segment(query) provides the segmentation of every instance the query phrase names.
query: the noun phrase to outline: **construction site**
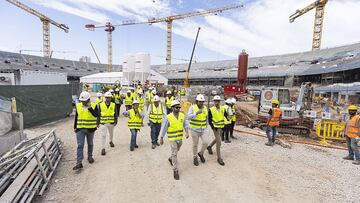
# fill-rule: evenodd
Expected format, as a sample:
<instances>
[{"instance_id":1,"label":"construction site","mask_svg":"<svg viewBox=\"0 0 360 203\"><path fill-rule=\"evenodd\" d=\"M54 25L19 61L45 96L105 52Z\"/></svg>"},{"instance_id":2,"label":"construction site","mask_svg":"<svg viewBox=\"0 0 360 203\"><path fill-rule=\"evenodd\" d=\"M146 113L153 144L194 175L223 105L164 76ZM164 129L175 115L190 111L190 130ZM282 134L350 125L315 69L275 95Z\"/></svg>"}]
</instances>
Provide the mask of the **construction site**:
<instances>
[{"instance_id":1,"label":"construction site","mask_svg":"<svg viewBox=\"0 0 360 203\"><path fill-rule=\"evenodd\" d=\"M207 61L199 59L199 41L205 28L198 26L188 49L189 59L177 58L179 51L174 49L173 42L178 31L175 23L194 18L223 15L228 12L235 12L250 6L248 1L239 1L217 7L188 10L181 13L134 20L83 23L81 28L68 26L66 22L51 16L49 7L34 8L34 0L5 0L0 9L16 8L19 13L26 13L28 18L41 19L33 29L42 29L43 39L42 50L20 49L18 53L0 49L0 203L25 202L254 202L360 202L360 109L360 42L322 48L322 40L327 7L335 1L321 0L306 1L302 8L289 8L287 23L296 24L298 20L315 12L312 37L308 43L309 49L294 53L253 56L247 47L241 47L233 57ZM117 28L125 28L151 24L164 33L162 41L166 49L160 63L154 63L157 53L139 52L126 52L120 56L114 54L122 45L112 41ZM90 57L84 56L77 60L53 57L65 52L54 49L49 45L59 35L72 35L72 31L78 29L90 31L106 34L106 64L91 42L86 45L98 62L91 62ZM50 39L50 26L55 34ZM160 1L149 0L151 5Z\"/></svg>"}]
</instances>

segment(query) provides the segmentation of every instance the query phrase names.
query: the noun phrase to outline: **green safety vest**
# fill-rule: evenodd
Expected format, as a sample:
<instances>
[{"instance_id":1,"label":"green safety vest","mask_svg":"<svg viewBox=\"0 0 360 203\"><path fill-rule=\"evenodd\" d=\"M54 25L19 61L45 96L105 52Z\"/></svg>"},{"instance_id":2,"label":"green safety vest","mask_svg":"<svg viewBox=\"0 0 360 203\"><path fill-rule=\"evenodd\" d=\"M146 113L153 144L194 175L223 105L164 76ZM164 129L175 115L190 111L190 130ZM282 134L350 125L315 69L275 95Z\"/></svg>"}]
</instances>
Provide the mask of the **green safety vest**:
<instances>
[{"instance_id":1,"label":"green safety vest","mask_svg":"<svg viewBox=\"0 0 360 203\"><path fill-rule=\"evenodd\" d=\"M231 124L231 118L229 121L225 116L224 119L224 124L226 125ZM229 113L228 112L228 110L229 106L225 104L226 105L223 105L225 112Z\"/></svg>"},{"instance_id":2,"label":"green safety vest","mask_svg":"<svg viewBox=\"0 0 360 203\"><path fill-rule=\"evenodd\" d=\"M210 108L210 109L212 116L212 122L214 127L217 128L224 128L224 111L225 111L223 106L220 106L220 111L218 111L218 109L214 106Z\"/></svg>"},{"instance_id":3,"label":"green safety vest","mask_svg":"<svg viewBox=\"0 0 360 203\"><path fill-rule=\"evenodd\" d=\"M83 109L83 104L80 102L76 104L77 118L77 123L76 128L79 129L92 129L97 127L97 117L95 117L89 112L88 108ZM90 104L91 108L95 109L96 105L95 103L92 103Z\"/></svg>"},{"instance_id":4,"label":"green safety vest","mask_svg":"<svg viewBox=\"0 0 360 203\"><path fill-rule=\"evenodd\" d=\"M96 101L96 102L94 103L99 104L104 101L104 98L100 97L102 98L98 98L97 96Z\"/></svg>"},{"instance_id":5,"label":"green safety vest","mask_svg":"<svg viewBox=\"0 0 360 203\"><path fill-rule=\"evenodd\" d=\"M145 106L143 97L137 96L135 98L139 103L139 107L141 110L141 112L144 108L144 106Z\"/></svg>"},{"instance_id":6,"label":"green safety vest","mask_svg":"<svg viewBox=\"0 0 360 203\"><path fill-rule=\"evenodd\" d=\"M175 141L182 140L183 138L183 126L185 121L185 117L183 113L179 112L178 119L175 117L173 113L168 114L167 117L169 124L168 128L167 129L167 135L169 140L171 141Z\"/></svg>"},{"instance_id":7,"label":"green safety vest","mask_svg":"<svg viewBox=\"0 0 360 203\"><path fill-rule=\"evenodd\" d=\"M142 125L142 119L140 115L135 114L135 113L134 109L130 109L129 111L128 124L129 129L140 129ZM139 111L140 113L140 110Z\"/></svg>"},{"instance_id":8,"label":"green safety vest","mask_svg":"<svg viewBox=\"0 0 360 203\"><path fill-rule=\"evenodd\" d=\"M110 123L114 123L115 121L114 117L115 113L115 104L114 102L110 102L110 104L108 108L105 102L101 102L103 103L100 103L100 108L101 112L100 119L101 124Z\"/></svg>"},{"instance_id":9,"label":"green safety vest","mask_svg":"<svg viewBox=\"0 0 360 203\"><path fill-rule=\"evenodd\" d=\"M130 96L126 95L125 98L125 105L132 105L133 100L133 96L132 95Z\"/></svg>"},{"instance_id":10,"label":"green safety vest","mask_svg":"<svg viewBox=\"0 0 360 203\"><path fill-rule=\"evenodd\" d=\"M113 95L114 97L115 104L120 104L120 96L121 98L120 94L115 94Z\"/></svg>"},{"instance_id":11,"label":"green safety vest","mask_svg":"<svg viewBox=\"0 0 360 203\"><path fill-rule=\"evenodd\" d=\"M165 101L167 108L169 108L170 110L171 106L171 102L175 99L174 98L172 95L169 99L169 97L165 97Z\"/></svg>"},{"instance_id":12,"label":"green safety vest","mask_svg":"<svg viewBox=\"0 0 360 203\"><path fill-rule=\"evenodd\" d=\"M206 107L204 105L202 113L197 115L196 117L190 120L190 127L194 129L205 129L206 127L206 119L208 115L208 112ZM197 106L196 104L192 106L194 114L195 112L195 114L199 111L198 104Z\"/></svg>"},{"instance_id":13,"label":"green safety vest","mask_svg":"<svg viewBox=\"0 0 360 203\"><path fill-rule=\"evenodd\" d=\"M155 104L151 104L150 109L151 107L150 111L149 120L153 123L160 123L162 122L163 110L162 106L159 102L159 106L157 107L156 108Z\"/></svg>"}]
</instances>

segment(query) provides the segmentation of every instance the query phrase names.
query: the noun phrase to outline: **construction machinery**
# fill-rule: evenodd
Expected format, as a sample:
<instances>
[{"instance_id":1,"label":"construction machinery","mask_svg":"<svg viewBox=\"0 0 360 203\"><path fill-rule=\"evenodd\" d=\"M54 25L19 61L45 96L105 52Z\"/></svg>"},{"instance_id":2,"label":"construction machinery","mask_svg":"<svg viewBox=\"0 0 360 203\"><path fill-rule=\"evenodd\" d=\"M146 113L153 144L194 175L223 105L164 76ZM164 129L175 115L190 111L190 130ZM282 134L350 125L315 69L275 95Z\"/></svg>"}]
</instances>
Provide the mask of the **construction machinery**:
<instances>
[{"instance_id":1,"label":"construction machinery","mask_svg":"<svg viewBox=\"0 0 360 203\"><path fill-rule=\"evenodd\" d=\"M182 85L186 88L189 88L190 86L189 78L189 74L192 62L193 57L197 42L199 34L201 28L199 27L197 31L197 32L195 40L192 51L189 63L188 68L185 74L184 85Z\"/></svg>"},{"instance_id":2,"label":"construction machinery","mask_svg":"<svg viewBox=\"0 0 360 203\"><path fill-rule=\"evenodd\" d=\"M51 19L45 15L35 10L24 4L19 1L15 0L5 0L8 2L26 11L31 14L36 16L40 18L40 20L43 24L42 29L43 27L43 51L44 57L48 57L48 59L51 55L50 42L50 24L51 24L63 30L68 34L69 28L64 24L59 23Z\"/></svg>"},{"instance_id":3,"label":"construction machinery","mask_svg":"<svg viewBox=\"0 0 360 203\"><path fill-rule=\"evenodd\" d=\"M310 131L309 127L305 126L306 122L304 116L304 112L311 109L312 98L313 92L313 88L310 82L305 82L301 84L301 85L298 97L296 103L290 101L290 93L289 89L285 88L272 88L270 87L262 88L261 92L261 96L258 111L258 116L257 125L260 127L265 127L269 116L268 112L272 107L272 100L279 100L280 104L279 106L282 112L282 117L280 121L280 125L277 130L281 133L295 134L297 135L308 136L310 135Z\"/></svg>"},{"instance_id":4,"label":"construction machinery","mask_svg":"<svg viewBox=\"0 0 360 203\"><path fill-rule=\"evenodd\" d=\"M328 0L316 0L316 1L312 3L306 7L302 9L298 10L292 15L289 18L290 23L294 22L296 18L300 17L301 16L315 8L315 15L314 26L313 35L312 50L319 50L321 46L322 31L323 27L324 14L324 10L326 3L327 5Z\"/></svg>"}]
</instances>

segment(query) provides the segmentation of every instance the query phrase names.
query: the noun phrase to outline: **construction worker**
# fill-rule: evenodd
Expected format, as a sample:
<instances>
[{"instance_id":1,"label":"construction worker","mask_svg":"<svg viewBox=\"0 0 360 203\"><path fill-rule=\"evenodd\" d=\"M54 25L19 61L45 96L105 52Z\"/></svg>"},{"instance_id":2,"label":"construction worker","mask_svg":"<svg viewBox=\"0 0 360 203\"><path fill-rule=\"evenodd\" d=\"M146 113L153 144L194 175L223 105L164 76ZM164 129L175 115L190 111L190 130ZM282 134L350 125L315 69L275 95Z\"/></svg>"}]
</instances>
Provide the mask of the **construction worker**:
<instances>
[{"instance_id":1,"label":"construction worker","mask_svg":"<svg viewBox=\"0 0 360 203\"><path fill-rule=\"evenodd\" d=\"M122 99L120 93L120 89L118 88L116 88L114 93L113 96L113 100L116 106L117 113L118 112L120 112L121 105L122 103Z\"/></svg>"},{"instance_id":2,"label":"construction worker","mask_svg":"<svg viewBox=\"0 0 360 203\"><path fill-rule=\"evenodd\" d=\"M101 92L97 92L97 95L96 102L94 103L99 104L105 100L102 98L102 93Z\"/></svg>"},{"instance_id":3,"label":"construction worker","mask_svg":"<svg viewBox=\"0 0 360 203\"><path fill-rule=\"evenodd\" d=\"M225 164L221 156L220 148L221 146L221 136L224 126L224 120L226 116L227 116L223 105L222 107L220 104L221 98L217 95L213 97L214 106L209 109L208 114L208 121L213 131L215 138L210 144L207 148L209 154L213 155L212 146L216 144L217 160L220 165L224 166Z\"/></svg>"},{"instance_id":4,"label":"construction worker","mask_svg":"<svg viewBox=\"0 0 360 203\"><path fill-rule=\"evenodd\" d=\"M91 165L94 161L93 156L93 143L94 133L98 126L98 108L96 104L90 102L90 95L87 91L82 91L79 97L80 102L76 104L76 110L74 124L74 132L76 133L77 145L77 161L75 166L72 170L78 170L83 168L82 162L83 158L83 153L85 138L86 138L88 146L88 161Z\"/></svg>"},{"instance_id":5,"label":"construction worker","mask_svg":"<svg viewBox=\"0 0 360 203\"><path fill-rule=\"evenodd\" d=\"M134 99L136 97L135 88L134 87L130 87L131 95Z\"/></svg>"},{"instance_id":6,"label":"construction worker","mask_svg":"<svg viewBox=\"0 0 360 203\"><path fill-rule=\"evenodd\" d=\"M161 128L162 121L166 114L165 110L160 102L160 99L158 95L154 96L154 103L150 105L148 109L147 116L149 119L148 127L149 125L151 129L151 135L152 149L154 149L157 147L155 146L160 146L158 142L158 139Z\"/></svg>"},{"instance_id":7,"label":"construction worker","mask_svg":"<svg viewBox=\"0 0 360 203\"><path fill-rule=\"evenodd\" d=\"M237 119L236 110L236 99L234 98L231 99L232 103L232 112L233 114L231 119L230 134L230 138L234 139L238 139L233 135L235 124Z\"/></svg>"},{"instance_id":8,"label":"construction worker","mask_svg":"<svg viewBox=\"0 0 360 203\"><path fill-rule=\"evenodd\" d=\"M136 97L133 98L139 102L139 107L141 112L143 112L145 105L144 101L143 94L142 90L138 90L137 93Z\"/></svg>"},{"instance_id":9,"label":"construction worker","mask_svg":"<svg viewBox=\"0 0 360 203\"><path fill-rule=\"evenodd\" d=\"M206 126L207 128L208 111L206 107L204 104L205 100L204 95L200 94L196 96L196 104L192 105L189 109L188 116L189 121L190 119L190 127L191 135L193 142L193 164L196 166L200 165L199 164L197 156L199 156L200 159L202 163L205 163L204 152L206 149L208 144L207 139L205 132ZM200 152L198 152L198 148L199 138L200 138L202 142L202 146Z\"/></svg>"},{"instance_id":10,"label":"construction worker","mask_svg":"<svg viewBox=\"0 0 360 203\"><path fill-rule=\"evenodd\" d=\"M132 109L131 107L128 111L124 112L124 116L128 117L128 126L130 130L131 134L130 151L134 151L135 148L139 148L138 147L136 140L137 138L137 134L140 130L140 129L143 125L143 115L141 114L138 101L134 100L132 103Z\"/></svg>"},{"instance_id":11,"label":"construction worker","mask_svg":"<svg viewBox=\"0 0 360 203\"><path fill-rule=\"evenodd\" d=\"M104 96L105 97L105 101L99 104L100 110L100 122L102 126L102 132L101 136L102 140L102 146L101 155L106 155L105 146L107 134L109 134L110 142L109 141L110 147L114 147L113 139L114 127L116 126L117 122L118 115L118 111L115 103L111 101L112 99L112 95L110 92L106 92Z\"/></svg>"},{"instance_id":12,"label":"construction worker","mask_svg":"<svg viewBox=\"0 0 360 203\"><path fill-rule=\"evenodd\" d=\"M357 114L358 107L354 105L351 105L347 108L350 116L348 120L347 118L346 125L345 133L346 137L346 141L348 149L349 155L343 158L346 160L354 160L354 156L355 156L355 160L352 164L359 165L360 165L359 140L360 142L360 116L355 114Z\"/></svg>"},{"instance_id":13,"label":"construction worker","mask_svg":"<svg viewBox=\"0 0 360 203\"><path fill-rule=\"evenodd\" d=\"M165 99L165 103L167 108L167 114L171 113L171 102L175 99L174 96L173 96L171 91L169 91L171 90L167 91Z\"/></svg>"},{"instance_id":14,"label":"construction worker","mask_svg":"<svg viewBox=\"0 0 360 203\"><path fill-rule=\"evenodd\" d=\"M164 120L161 133L160 143L161 145L164 143L163 139L166 133L167 135L170 143L171 149L171 156L168 160L173 167L173 175L175 180L179 180L179 174L177 158L178 151L179 151L182 145L183 136L183 132L185 129L185 136L188 140L189 135L188 132L188 125L185 119L185 118L184 114L180 112L180 103L178 100L174 100L171 105L172 109L172 113L168 114Z\"/></svg>"},{"instance_id":15,"label":"construction worker","mask_svg":"<svg viewBox=\"0 0 360 203\"><path fill-rule=\"evenodd\" d=\"M272 103L272 108L268 111L269 117L267 123L266 133L268 138L268 142L264 145L271 146L273 146L275 143L276 131L277 133L276 129L280 124L280 122L282 114L281 109L277 106L279 106L279 101L277 100L273 100Z\"/></svg>"},{"instance_id":16,"label":"construction worker","mask_svg":"<svg viewBox=\"0 0 360 203\"><path fill-rule=\"evenodd\" d=\"M230 139L229 141L229 137L231 126L233 113L232 112L232 101L230 98L226 99L224 107L225 113L228 115L224 117L224 126L223 133L221 138L224 142L225 139L225 143L231 143Z\"/></svg>"},{"instance_id":17,"label":"construction worker","mask_svg":"<svg viewBox=\"0 0 360 203\"><path fill-rule=\"evenodd\" d=\"M179 97L180 96L182 97L186 95L186 91L185 88L181 88L179 92L178 90Z\"/></svg>"},{"instance_id":18,"label":"construction worker","mask_svg":"<svg viewBox=\"0 0 360 203\"><path fill-rule=\"evenodd\" d=\"M130 110L132 107L134 98L133 98L131 90L127 90L127 93L125 97L125 105L126 111Z\"/></svg>"},{"instance_id":19,"label":"construction worker","mask_svg":"<svg viewBox=\"0 0 360 203\"><path fill-rule=\"evenodd\" d=\"M153 88L151 87L149 87L148 91L146 93L146 106L147 110L149 106L150 105L152 100L153 100L153 96L154 96L152 93Z\"/></svg>"}]
</instances>

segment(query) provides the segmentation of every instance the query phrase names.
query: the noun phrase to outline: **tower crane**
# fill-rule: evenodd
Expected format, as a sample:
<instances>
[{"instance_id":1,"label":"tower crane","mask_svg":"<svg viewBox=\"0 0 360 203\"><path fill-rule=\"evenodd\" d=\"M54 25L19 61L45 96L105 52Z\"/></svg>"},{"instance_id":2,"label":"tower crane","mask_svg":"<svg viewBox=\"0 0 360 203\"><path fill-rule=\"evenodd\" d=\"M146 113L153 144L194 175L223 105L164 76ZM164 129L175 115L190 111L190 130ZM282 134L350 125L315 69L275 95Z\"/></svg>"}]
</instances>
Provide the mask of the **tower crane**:
<instances>
[{"instance_id":1,"label":"tower crane","mask_svg":"<svg viewBox=\"0 0 360 203\"><path fill-rule=\"evenodd\" d=\"M300 10L296 10L296 12L292 15L289 18L290 23L294 22L295 19L301 16L315 8L316 8L315 13L315 17L313 35L312 50L319 50L321 46L322 31L323 27L324 11L325 5L327 4L328 0L316 0L316 1L312 3L306 7Z\"/></svg>"},{"instance_id":2,"label":"tower crane","mask_svg":"<svg viewBox=\"0 0 360 203\"><path fill-rule=\"evenodd\" d=\"M44 57L50 57L51 53L50 46L50 24L52 24L57 27L63 30L68 34L69 28L64 24L59 23L51 19L45 15L35 10L24 4L19 1L15 0L5 0L8 2L26 11L31 14L36 16L39 17L41 22L42 22L43 26L42 25L43 31L43 51Z\"/></svg>"}]
</instances>

